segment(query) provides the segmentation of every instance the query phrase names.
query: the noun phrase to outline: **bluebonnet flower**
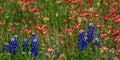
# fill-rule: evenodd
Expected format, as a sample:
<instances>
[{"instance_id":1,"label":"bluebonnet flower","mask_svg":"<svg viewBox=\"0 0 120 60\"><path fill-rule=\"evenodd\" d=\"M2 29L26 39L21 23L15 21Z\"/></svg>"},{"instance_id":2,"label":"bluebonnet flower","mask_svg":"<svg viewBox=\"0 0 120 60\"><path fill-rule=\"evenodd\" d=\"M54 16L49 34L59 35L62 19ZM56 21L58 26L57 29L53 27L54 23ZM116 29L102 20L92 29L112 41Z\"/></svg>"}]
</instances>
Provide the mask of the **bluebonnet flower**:
<instances>
[{"instance_id":1,"label":"bluebonnet flower","mask_svg":"<svg viewBox=\"0 0 120 60\"><path fill-rule=\"evenodd\" d=\"M9 49L9 45L6 43L4 43L2 47L2 52L7 52Z\"/></svg>"},{"instance_id":2,"label":"bluebonnet flower","mask_svg":"<svg viewBox=\"0 0 120 60\"><path fill-rule=\"evenodd\" d=\"M32 56L36 56L38 53L38 43L37 39L33 39L32 41L31 48L31 54Z\"/></svg>"},{"instance_id":3,"label":"bluebonnet flower","mask_svg":"<svg viewBox=\"0 0 120 60\"><path fill-rule=\"evenodd\" d=\"M100 46L100 32L96 32L97 38L95 39L96 41L94 43L95 46Z\"/></svg>"},{"instance_id":4,"label":"bluebonnet flower","mask_svg":"<svg viewBox=\"0 0 120 60\"><path fill-rule=\"evenodd\" d=\"M9 42L9 52L12 54L16 54L16 49L18 45L16 39L17 38L12 38Z\"/></svg>"},{"instance_id":5,"label":"bluebonnet flower","mask_svg":"<svg viewBox=\"0 0 120 60\"><path fill-rule=\"evenodd\" d=\"M100 38L100 32L96 32L97 37Z\"/></svg>"},{"instance_id":6,"label":"bluebonnet flower","mask_svg":"<svg viewBox=\"0 0 120 60\"><path fill-rule=\"evenodd\" d=\"M88 28L87 37L87 41L90 42L94 39L94 25L93 24L89 24Z\"/></svg>"},{"instance_id":7,"label":"bluebonnet flower","mask_svg":"<svg viewBox=\"0 0 120 60\"><path fill-rule=\"evenodd\" d=\"M101 41L97 40L94 42L94 46L100 46L100 42Z\"/></svg>"},{"instance_id":8,"label":"bluebonnet flower","mask_svg":"<svg viewBox=\"0 0 120 60\"><path fill-rule=\"evenodd\" d=\"M28 50L28 40L26 39L24 39L22 43L22 50L23 52L27 52Z\"/></svg>"},{"instance_id":9,"label":"bluebonnet flower","mask_svg":"<svg viewBox=\"0 0 120 60\"><path fill-rule=\"evenodd\" d=\"M32 32L31 39L36 39L36 35L37 36L34 32L33 34Z\"/></svg>"},{"instance_id":10,"label":"bluebonnet flower","mask_svg":"<svg viewBox=\"0 0 120 60\"><path fill-rule=\"evenodd\" d=\"M80 31L79 33L78 40L78 44L77 48L80 50L84 50L87 46L87 43L85 37L84 39L85 33L84 31Z\"/></svg>"}]
</instances>

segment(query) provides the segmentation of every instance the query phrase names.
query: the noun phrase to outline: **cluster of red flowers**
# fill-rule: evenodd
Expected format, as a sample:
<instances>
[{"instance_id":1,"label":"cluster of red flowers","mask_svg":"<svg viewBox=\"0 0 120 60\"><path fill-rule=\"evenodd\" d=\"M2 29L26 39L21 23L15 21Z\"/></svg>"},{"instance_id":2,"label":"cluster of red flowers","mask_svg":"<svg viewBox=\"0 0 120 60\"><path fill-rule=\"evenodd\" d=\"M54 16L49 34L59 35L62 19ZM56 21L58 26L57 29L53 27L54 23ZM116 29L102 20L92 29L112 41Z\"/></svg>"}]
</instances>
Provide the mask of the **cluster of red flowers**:
<instances>
[{"instance_id":1,"label":"cluster of red flowers","mask_svg":"<svg viewBox=\"0 0 120 60\"><path fill-rule=\"evenodd\" d=\"M42 30L43 34L46 34L44 35L48 34L48 28L47 30L46 25L43 24L39 25L37 25L39 24L35 25L35 27L37 31L38 36Z\"/></svg>"}]
</instances>

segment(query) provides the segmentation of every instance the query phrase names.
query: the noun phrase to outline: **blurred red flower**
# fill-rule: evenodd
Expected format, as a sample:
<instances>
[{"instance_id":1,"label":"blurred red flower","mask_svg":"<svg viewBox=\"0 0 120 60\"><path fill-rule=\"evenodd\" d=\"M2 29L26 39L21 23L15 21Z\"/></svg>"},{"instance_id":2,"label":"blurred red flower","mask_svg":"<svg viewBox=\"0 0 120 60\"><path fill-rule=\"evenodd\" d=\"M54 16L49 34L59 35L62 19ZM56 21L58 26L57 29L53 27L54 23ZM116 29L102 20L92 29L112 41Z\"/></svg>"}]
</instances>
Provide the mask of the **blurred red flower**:
<instances>
[{"instance_id":1,"label":"blurred red flower","mask_svg":"<svg viewBox=\"0 0 120 60\"><path fill-rule=\"evenodd\" d=\"M116 50L119 52L120 52L120 48L119 46Z\"/></svg>"},{"instance_id":2,"label":"blurred red flower","mask_svg":"<svg viewBox=\"0 0 120 60\"><path fill-rule=\"evenodd\" d=\"M117 15L113 17L113 21L118 22L120 21L120 14L117 14Z\"/></svg>"},{"instance_id":3,"label":"blurred red flower","mask_svg":"<svg viewBox=\"0 0 120 60\"><path fill-rule=\"evenodd\" d=\"M104 25L105 24L102 23L98 24L98 27L102 28Z\"/></svg>"},{"instance_id":4,"label":"blurred red flower","mask_svg":"<svg viewBox=\"0 0 120 60\"><path fill-rule=\"evenodd\" d=\"M74 26L74 28L79 28L80 26L80 24L79 23L75 23Z\"/></svg>"},{"instance_id":5,"label":"blurred red flower","mask_svg":"<svg viewBox=\"0 0 120 60\"><path fill-rule=\"evenodd\" d=\"M102 18L108 20L109 19L109 15L108 14L104 14L103 13Z\"/></svg>"},{"instance_id":6,"label":"blurred red flower","mask_svg":"<svg viewBox=\"0 0 120 60\"><path fill-rule=\"evenodd\" d=\"M104 33L100 33L100 37L102 38L106 36L106 34Z\"/></svg>"},{"instance_id":7,"label":"blurred red flower","mask_svg":"<svg viewBox=\"0 0 120 60\"><path fill-rule=\"evenodd\" d=\"M4 25L6 23L5 20L1 20L0 23L0 25Z\"/></svg>"},{"instance_id":8,"label":"blurred red flower","mask_svg":"<svg viewBox=\"0 0 120 60\"><path fill-rule=\"evenodd\" d=\"M41 30L43 30L46 26L42 24L40 25L36 25L36 27L35 25L36 29Z\"/></svg>"},{"instance_id":9,"label":"blurred red flower","mask_svg":"<svg viewBox=\"0 0 120 60\"><path fill-rule=\"evenodd\" d=\"M40 8L41 9L43 9L45 7L41 5Z\"/></svg>"},{"instance_id":10,"label":"blurred red flower","mask_svg":"<svg viewBox=\"0 0 120 60\"><path fill-rule=\"evenodd\" d=\"M29 23L32 23L34 21L31 19L30 18Z\"/></svg>"},{"instance_id":11,"label":"blurred red flower","mask_svg":"<svg viewBox=\"0 0 120 60\"><path fill-rule=\"evenodd\" d=\"M19 22L16 22L13 24L18 25L19 25Z\"/></svg>"},{"instance_id":12,"label":"blurred red flower","mask_svg":"<svg viewBox=\"0 0 120 60\"><path fill-rule=\"evenodd\" d=\"M25 10L26 8L26 6L21 6L21 10Z\"/></svg>"},{"instance_id":13,"label":"blurred red flower","mask_svg":"<svg viewBox=\"0 0 120 60\"><path fill-rule=\"evenodd\" d=\"M120 32L119 29L115 29L112 31L114 36L115 35L116 35Z\"/></svg>"},{"instance_id":14,"label":"blurred red flower","mask_svg":"<svg viewBox=\"0 0 120 60\"><path fill-rule=\"evenodd\" d=\"M47 29L43 29L43 34L47 35L48 33Z\"/></svg>"},{"instance_id":15,"label":"blurred red flower","mask_svg":"<svg viewBox=\"0 0 120 60\"><path fill-rule=\"evenodd\" d=\"M90 14L89 10L88 12L87 10L85 13L86 16L89 16Z\"/></svg>"},{"instance_id":16,"label":"blurred red flower","mask_svg":"<svg viewBox=\"0 0 120 60\"><path fill-rule=\"evenodd\" d=\"M14 26L12 25L10 25L9 28L10 31L14 29Z\"/></svg>"},{"instance_id":17,"label":"blurred red flower","mask_svg":"<svg viewBox=\"0 0 120 60\"><path fill-rule=\"evenodd\" d=\"M31 33L32 32L31 28L24 28L24 31L28 33Z\"/></svg>"},{"instance_id":18,"label":"blurred red flower","mask_svg":"<svg viewBox=\"0 0 120 60\"><path fill-rule=\"evenodd\" d=\"M71 15L72 14L75 14L77 12L74 10L70 10Z\"/></svg>"},{"instance_id":19,"label":"blurred red flower","mask_svg":"<svg viewBox=\"0 0 120 60\"><path fill-rule=\"evenodd\" d=\"M29 6L29 10L32 11L36 10L35 9L34 6Z\"/></svg>"},{"instance_id":20,"label":"blurred red flower","mask_svg":"<svg viewBox=\"0 0 120 60\"><path fill-rule=\"evenodd\" d=\"M3 10L0 6L0 13L4 11Z\"/></svg>"},{"instance_id":21,"label":"blurred red flower","mask_svg":"<svg viewBox=\"0 0 120 60\"><path fill-rule=\"evenodd\" d=\"M112 16L116 14L115 12L115 8L111 8L109 11L109 14L112 15Z\"/></svg>"},{"instance_id":22,"label":"blurred red flower","mask_svg":"<svg viewBox=\"0 0 120 60\"><path fill-rule=\"evenodd\" d=\"M101 52L102 52L106 50L107 50L107 46L103 46L100 48Z\"/></svg>"},{"instance_id":23,"label":"blurred red flower","mask_svg":"<svg viewBox=\"0 0 120 60\"><path fill-rule=\"evenodd\" d=\"M80 14L82 15L84 13L82 8L80 8L79 11Z\"/></svg>"},{"instance_id":24,"label":"blurred red flower","mask_svg":"<svg viewBox=\"0 0 120 60\"><path fill-rule=\"evenodd\" d=\"M30 0L26 0L26 2L30 2Z\"/></svg>"},{"instance_id":25,"label":"blurred red flower","mask_svg":"<svg viewBox=\"0 0 120 60\"><path fill-rule=\"evenodd\" d=\"M95 12L93 12L93 16L96 17L98 17L98 14Z\"/></svg>"},{"instance_id":26,"label":"blurred red flower","mask_svg":"<svg viewBox=\"0 0 120 60\"><path fill-rule=\"evenodd\" d=\"M120 41L120 36L116 36L113 38L113 42L115 42L119 43Z\"/></svg>"}]
</instances>

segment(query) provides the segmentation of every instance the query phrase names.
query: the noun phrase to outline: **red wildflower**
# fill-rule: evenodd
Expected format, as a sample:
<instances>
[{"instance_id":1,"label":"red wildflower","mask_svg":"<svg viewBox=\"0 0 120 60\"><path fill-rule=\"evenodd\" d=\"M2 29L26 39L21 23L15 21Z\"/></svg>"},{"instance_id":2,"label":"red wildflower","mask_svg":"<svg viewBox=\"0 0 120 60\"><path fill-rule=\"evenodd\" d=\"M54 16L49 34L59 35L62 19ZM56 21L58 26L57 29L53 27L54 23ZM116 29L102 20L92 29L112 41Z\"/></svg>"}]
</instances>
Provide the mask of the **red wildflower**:
<instances>
[{"instance_id":1,"label":"red wildflower","mask_svg":"<svg viewBox=\"0 0 120 60\"><path fill-rule=\"evenodd\" d=\"M84 13L82 8L80 8L79 11L80 14L83 14Z\"/></svg>"},{"instance_id":2,"label":"red wildflower","mask_svg":"<svg viewBox=\"0 0 120 60\"><path fill-rule=\"evenodd\" d=\"M110 25L108 25L108 28L111 29L113 27Z\"/></svg>"},{"instance_id":3,"label":"red wildflower","mask_svg":"<svg viewBox=\"0 0 120 60\"><path fill-rule=\"evenodd\" d=\"M102 52L106 50L107 50L107 46L103 46L100 48L101 52Z\"/></svg>"},{"instance_id":4,"label":"red wildflower","mask_svg":"<svg viewBox=\"0 0 120 60\"><path fill-rule=\"evenodd\" d=\"M64 27L63 32L71 32L75 30L72 28L65 28Z\"/></svg>"},{"instance_id":5,"label":"red wildflower","mask_svg":"<svg viewBox=\"0 0 120 60\"><path fill-rule=\"evenodd\" d=\"M63 37L65 35L63 34L59 34L59 37Z\"/></svg>"},{"instance_id":6,"label":"red wildflower","mask_svg":"<svg viewBox=\"0 0 120 60\"><path fill-rule=\"evenodd\" d=\"M26 0L26 2L30 2L30 0Z\"/></svg>"},{"instance_id":7,"label":"red wildflower","mask_svg":"<svg viewBox=\"0 0 120 60\"><path fill-rule=\"evenodd\" d=\"M106 36L106 34L104 33L100 33L100 37L102 38Z\"/></svg>"},{"instance_id":8,"label":"red wildflower","mask_svg":"<svg viewBox=\"0 0 120 60\"><path fill-rule=\"evenodd\" d=\"M40 25L36 25L36 28L39 30L43 30L46 26L42 24Z\"/></svg>"},{"instance_id":9,"label":"red wildflower","mask_svg":"<svg viewBox=\"0 0 120 60\"><path fill-rule=\"evenodd\" d=\"M109 3L104 0L103 3L103 4L107 6L108 4Z\"/></svg>"},{"instance_id":10,"label":"red wildflower","mask_svg":"<svg viewBox=\"0 0 120 60\"><path fill-rule=\"evenodd\" d=\"M41 5L40 8L41 9L43 9L45 7Z\"/></svg>"},{"instance_id":11,"label":"red wildflower","mask_svg":"<svg viewBox=\"0 0 120 60\"><path fill-rule=\"evenodd\" d=\"M43 34L46 34L44 35L48 34L48 33L47 29L43 29Z\"/></svg>"},{"instance_id":12,"label":"red wildflower","mask_svg":"<svg viewBox=\"0 0 120 60\"><path fill-rule=\"evenodd\" d=\"M4 25L5 24L5 20L1 20L0 23L0 25Z\"/></svg>"},{"instance_id":13,"label":"red wildflower","mask_svg":"<svg viewBox=\"0 0 120 60\"><path fill-rule=\"evenodd\" d=\"M67 3L71 3L73 1L71 0L66 0Z\"/></svg>"},{"instance_id":14,"label":"red wildflower","mask_svg":"<svg viewBox=\"0 0 120 60\"><path fill-rule=\"evenodd\" d=\"M113 32L113 35L115 35L119 33L120 32L119 29L115 29L111 32Z\"/></svg>"},{"instance_id":15,"label":"red wildflower","mask_svg":"<svg viewBox=\"0 0 120 60\"><path fill-rule=\"evenodd\" d=\"M34 21L31 19L30 18L29 23L32 23Z\"/></svg>"},{"instance_id":16,"label":"red wildflower","mask_svg":"<svg viewBox=\"0 0 120 60\"><path fill-rule=\"evenodd\" d=\"M77 12L74 10L70 10L71 15L72 14L75 14Z\"/></svg>"},{"instance_id":17,"label":"red wildflower","mask_svg":"<svg viewBox=\"0 0 120 60\"><path fill-rule=\"evenodd\" d=\"M38 15L41 14L37 11L33 13L36 15Z\"/></svg>"},{"instance_id":18,"label":"red wildflower","mask_svg":"<svg viewBox=\"0 0 120 60\"><path fill-rule=\"evenodd\" d=\"M18 31L19 34L23 32L22 28L21 30Z\"/></svg>"},{"instance_id":19,"label":"red wildflower","mask_svg":"<svg viewBox=\"0 0 120 60\"><path fill-rule=\"evenodd\" d=\"M120 14L117 14L117 15L113 17L113 20L116 22L120 21Z\"/></svg>"},{"instance_id":20,"label":"red wildflower","mask_svg":"<svg viewBox=\"0 0 120 60\"><path fill-rule=\"evenodd\" d=\"M32 32L31 28L24 28L24 31L28 33L31 33Z\"/></svg>"},{"instance_id":21,"label":"red wildflower","mask_svg":"<svg viewBox=\"0 0 120 60\"><path fill-rule=\"evenodd\" d=\"M52 47L50 47L46 50L49 52L54 52L54 48Z\"/></svg>"},{"instance_id":22,"label":"red wildflower","mask_svg":"<svg viewBox=\"0 0 120 60\"><path fill-rule=\"evenodd\" d=\"M120 52L120 48L119 46L116 50L119 52Z\"/></svg>"},{"instance_id":23,"label":"red wildflower","mask_svg":"<svg viewBox=\"0 0 120 60\"><path fill-rule=\"evenodd\" d=\"M103 13L102 18L108 20L109 18L108 14L104 14Z\"/></svg>"},{"instance_id":24,"label":"red wildflower","mask_svg":"<svg viewBox=\"0 0 120 60\"><path fill-rule=\"evenodd\" d=\"M42 18L42 15L38 15L38 18Z\"/></svg>"},{"instance_id":25,"label":"red wildflower","mask_svg":"<svg viewBox=\"0 0 120 60\"><path fill-rule=\"evenodd\" d=\"M73 28L69 28L68 32L73 32L75 30Z\"/></svg>"},{"instance_id":26,"label":"red wildflower","mask_svg":"<svg viewBox=\"0 0 120 60\"><path fill-rule=\"evenodd\" d=\"M109 52L114 53L115 51L115 49L114 48L110 48Z\"/></svg>"},{"instance_id":27,"label":"red wildflower","mask_svg":"<svg viewBox=\"0 0 120 60\"><path fill-rule=\"evenodd\" d=\"M120 36L116 36L113 38L113 42L120 42Z\"/></svg>"},{"instance_id":28,"label":"red wildflower","mask_svg":"<svg viewBox=\"0 0 120 60\"><path fill-rule=\"evenodd\" d=\"M79 6L82 2L82 0L75 0L75 4L76 2Z\"/></svg>"},{"instance_id":29,"label":"red wildflower","mask_svg":"<svg viewBox=\"0 0 120 60\"><path fill-rule=\"evenodd\" d=\"M79 23L75 23L74 26L74 28L79 28L80 26L80 24Z\"/></svg>"},{"instance_id":30,"label":"red wildflower","mask_svg":"<svg viewBox=\"0 0 120 60\"><path fill-rule=\"evenodd\" d=\"M114 6L119 5L119 2L116 1L111 4L109 5Z\"/></svg>"},{"instance_id":31,"label":"red wildflower","mask_svg":"<svg viewBox=\"0 0 120 60\"><path fill-rule=\"evenodd\" d=\"M21 10L25 10L27 8L25 6L21 6Z\"/></svg>"},{"instance_id":32,"label":"red wildflower","mask_svg":"<svg viewBox=\"0 0 120 60\"><path fill-rule=\"evenodd\" d=\"M88 12L87 10L85 13L86 16L89 16L90 14L89 10Z\"/></svg>"},{"instance_id":33,"label":"red wildflower","mask_svg":"<svg viewBox=\"0 0 120 60\"><path fill-rule=\"evenodd\" d=\"M32 11L36 10L35 9L34 6L29 6L29 10Z\"/></svg>"},{"instance_id":34,"label":"red wildflower","mask_svg":"<svg viewBox=\"0 0 120 60\"><path fill-rule=\"evenodd\" d=\"M15 22L15 25L19 25L19 22Z\"/></svg>"},{"instance_id":35,"label":"red wildflower","mask_svg":"<svg viewBox=\"0 0 120 60\"><path fill-rule=\"evenodd\" d=\"M59 58L66 58L65 54L63 53L61 54L60 54Z\"/></svg>"},{"instance_id":36,"label":"red wildflower","mask_svg":"<svg viewBox=\"0 0 120 60\"><path fill-rule=\"evenodd\" d=\"M9 27L9 30L13 30L14 28L13 24L12 26L11 24Z\"/></svg>"},{"instance_id":37,"label":"red wildflower","mask_svg":"<svg viewBox=\"0 0 120 60\"><path fill-rule=\"evenodd\" d=\"M92 0L86 0L86 4L87 3L91 4L92 2Z\"/></svg>"},{"instance_id":38,"label":"red wildflower","mask_svg":"<svg viewBox=\"0 0 120 60\"><path fill-rule=\"evenodd\" d=\"M97 25L99 26L98 27L102 28L102 27L105 25L101 23Z\"/></svg>"},{"instance_id":39,"label":"red wildflower","mask_svg":"<svg viewBox=\"0 0 120 60\"><path fill-rule=\"evenodd\" d=\"M73 21L74 17L72 14L70 17L69 15L69 19L72 19Z\"/></svg>"},{"instance_id":40,"label":"red wildflower","mask_svg":"<svg viewBox=\"0 0 120 60\"><path fill-rule=\"evenodd\" d=\"M93 16L96 17L98 17L98 14L95 12L93 12Z\"/></svg>"},{"instance_id":41,"label":"red wildflower","mask_svg":"<svg viewBox=\"0 0 120 60\"><path fill-rule=\"evenodd\" d=\"M112 8L109 10L109 14L113 16L115 14L115 10L116 9Z\"/></svg>"},{"instance_id":42,"label":"red wildflower","mask_svg":"<svg viewBox=\"0 0 120 60\"><path fill-rule=\"evenodd\" d=\"M67 32L69 29L70 28L65 28L64 27L63 32Z\"/></svg>"},{"instance_id":43,"label":"red wildflower","mask_svg":"<svg viewBox=\"0 0 120 60\"><path fill-rule=\"evenodd\" d=\"M3 10L0 6L0 13L4 11Z\"/></svg>"},{"instance_id":44,"label":"red wildflower","mask_svg":"<svg viewBox=\"0 0 120 60\"><path fill-rule=\"evenodd\" d=\"M111 32L112 31L108 29L107 28L106 33L110 34Z\"/></svg>"}]
</instances>

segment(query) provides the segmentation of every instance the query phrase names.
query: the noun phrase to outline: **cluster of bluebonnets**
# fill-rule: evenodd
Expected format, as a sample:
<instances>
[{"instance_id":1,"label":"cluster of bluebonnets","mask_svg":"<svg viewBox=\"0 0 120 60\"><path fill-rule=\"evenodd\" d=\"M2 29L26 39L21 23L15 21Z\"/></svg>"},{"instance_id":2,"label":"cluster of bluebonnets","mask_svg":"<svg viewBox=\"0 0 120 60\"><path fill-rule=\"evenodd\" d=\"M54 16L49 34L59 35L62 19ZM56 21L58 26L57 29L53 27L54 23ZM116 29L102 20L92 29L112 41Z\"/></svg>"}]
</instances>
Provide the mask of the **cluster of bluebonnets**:
<instances>
[{"instance_id":1,"label":"cluster of bluebonnets","mask_svg":"<svg viewBox=\"0 0 120 60\"><path fill-rule=\"evenodd\" d=\"M95 32L94 29L95 31L94 26L91 22L88 27L87 33L86 34L83 30L79 31L78 40L78 44L77 48L80 50L84 50L86 47L87 49L88 43L92 42L92 40L94 40L95 33L93 32ZM100 32L97 32L96 34L97 38L95 40L93 44L95 46L100 46Z\"/></svg>"},{"instance_id":2,"label":"cluster of bluebonnets","mask_svg":"<svg viewBox=\"0 0 120 60\"><path fill-rule=\"evenodd\" d=\"M93 39L94 41L94 35L95 37L94 31L95 33L94 29L95 31L94 26L94 25L90 23L88 27L88 30L86 34L82 29L79 33L78 40L78 44L77 48L80 50L84 50L86 47L87 49L88 43L92 42ZM31 38L31 47L29 50L29 41L26 39L25 38L22 42L22 52L26 52L30 51L32 56L34 56L38 55L38 42L36 38L36 34L34 33L32 33ZM10 39L8 43L4 43L2 47L2 52L8 52L14 55L16 54L16 51L19 44L17 41L18 35L15 35L15 36L11 38L11 41ZM100 38L100 33L98 32L96 33L97 39L96 38L93 44L93 45L98 46L100 45L100 40L99 42Z\"/></svg>"},{"instance_id":3,"label":"cluster of bluebonnets","mask_svg":"<svg viewBox=\"0 0 120 60\"><path fill-rule=\"evenodd\" d=\"M26 39L25 38L22 42L22 52L26 52L30 51L32 56L34 56L38 55L38 42L36 38L36 34L34 33L32 33L31 38L31 48L29 50L28 46L29 48L28 40ZM11 54L15 55L17 50L17 48L19 44L17 40L18 36L19 35L15 35L15 36L11 38L11 41L10 39L8 43L4 43L2 47L2 52L9 52Z\"/></svg>"}]
</instances>

